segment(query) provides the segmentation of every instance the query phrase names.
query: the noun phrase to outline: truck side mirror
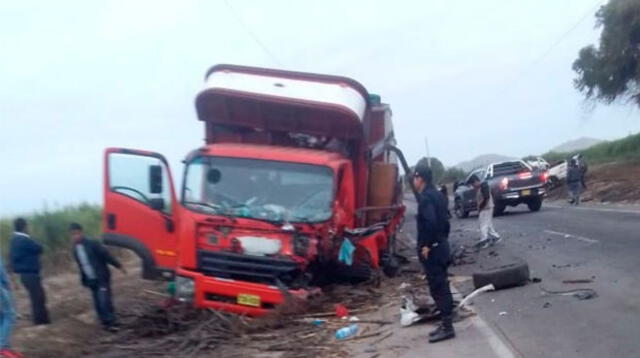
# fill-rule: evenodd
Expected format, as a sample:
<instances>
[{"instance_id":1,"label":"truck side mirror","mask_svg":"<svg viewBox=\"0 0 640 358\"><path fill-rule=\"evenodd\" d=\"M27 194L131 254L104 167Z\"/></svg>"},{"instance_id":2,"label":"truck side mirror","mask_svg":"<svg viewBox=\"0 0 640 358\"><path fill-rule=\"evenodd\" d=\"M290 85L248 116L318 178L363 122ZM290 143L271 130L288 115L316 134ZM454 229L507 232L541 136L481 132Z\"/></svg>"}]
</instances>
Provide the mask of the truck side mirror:
<instances>
[{"instance_id":1,"label":"truck side mirror","mask_svg":"<svg viewBox=\"0 0 640 358\"><path fill-rule=\"evenodd\" d=\"M152 194L160 194L163 192L162 183L162 169L163 169L161 165L149 165L149 192Z\"/></svg>"},{"instance_id":2,"label":"truck side mirror","mask_svg":"<svg viewBox=\"0 0 640 358\"><path fill-rule=\"evenodd\" d=\"M149 200L149 205L153 210L162 211L165 209L165 202L163 198L153 198Z\"/></svg>"}]
</instances>

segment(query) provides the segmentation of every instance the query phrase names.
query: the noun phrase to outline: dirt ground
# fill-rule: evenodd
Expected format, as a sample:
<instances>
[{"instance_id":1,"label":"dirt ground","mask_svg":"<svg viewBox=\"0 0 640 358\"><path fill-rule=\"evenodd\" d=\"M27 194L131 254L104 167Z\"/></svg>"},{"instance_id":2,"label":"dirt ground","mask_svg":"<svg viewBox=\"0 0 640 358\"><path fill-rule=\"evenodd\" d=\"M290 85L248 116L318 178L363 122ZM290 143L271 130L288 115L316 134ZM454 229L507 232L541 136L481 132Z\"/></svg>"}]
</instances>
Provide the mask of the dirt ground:
<instances>
[{"instance_id":1,"label":"dirt ground","mask_svg":"<svg viewBox=\"0 0 640 358\"><path fill-rule=\"evenodd\" d=\"M95 344L97 339L104 334L97 323L93 309L90 292L81 286L78 274L74 270L45 279L45 285L49 312L53 323L45 326L32 326L30 319L30 312L29 301L24 289L16 284L15 297L19 316L17 326L13 336L13 344L16 349L25 353L25 357L31 358L70 357L77 358L91 353L91 347ZM140 274L133 260L128 260L130 271L127 276L114 272L114 300L117 308L123 308L139 300L145 300L151 303L158 299L144 290L160 290L161 283L146 281L139 279Z\"/></svg>"},{"instance_id":2,"label":"dirt ground","mask_svg":"<svg viewBox=\"0 0 640 358\"><path fill-rule=\"evenodd\" d=\"M28 299L23 289L16 290L16 300L20 317L13 339L14 346L29 358L74 358L85 357L100 358L149 357L247 357L282 358L315 356L328 357L351 357L349 345L334 338L335 330L349 324L335 317L335 304L342 303L355 315L366 317L371 313L393 310L393 323L397 323L397 305L400 301L400 283L421 281L420 286L427 290L418 267L405 265L400 275L392 279L379 276L379 280L357 285L335 285L322 288L325 293L308 308L281 313L262 319L218 317L209 312L199 320L195 319L189 322L180 330L167 329L165 333L149 334L149 325L169 325L175 323L164 319L175 313L165 312L160 308L166 301L166 283L141 280L137 258L127 258L129 274L125 276L114 271L114 302L123 326L121 332L115 335L102 331L96 321L89 291L81 286L76 270L46 278L45 283L49 310L53 321L52 325L33 327L29 320ZM390 321L375 320L374 322L362 322L357 342L365 345L385 337L392 326ZM405 240L399 239L400 253L409 257L414 253L413 245L405 234ZM219 320L231 320L241 328L227 326L224 330L217 326ZM211 334L220 333L221 339L211 341ZM323 322L316 326L311 323L314 318ZM212 327L204 327L211 322Z\"/></svg>"},{"instance_id":3,"label":"dirt ground","mask_svg":"<svg viewBox=\"0 0 640 358\"><path fill-rule=\"evenodd\" d=\"M589 167L586 179L587 190L583 194L583 201L588 202L631 204L636 204L640 203L640 187L638 183L640 176L640 163L613 163ZM551 191L549 197L552 199L563 200L568 197L566 187L563 185Z\"/></svg>"}]
</instances>

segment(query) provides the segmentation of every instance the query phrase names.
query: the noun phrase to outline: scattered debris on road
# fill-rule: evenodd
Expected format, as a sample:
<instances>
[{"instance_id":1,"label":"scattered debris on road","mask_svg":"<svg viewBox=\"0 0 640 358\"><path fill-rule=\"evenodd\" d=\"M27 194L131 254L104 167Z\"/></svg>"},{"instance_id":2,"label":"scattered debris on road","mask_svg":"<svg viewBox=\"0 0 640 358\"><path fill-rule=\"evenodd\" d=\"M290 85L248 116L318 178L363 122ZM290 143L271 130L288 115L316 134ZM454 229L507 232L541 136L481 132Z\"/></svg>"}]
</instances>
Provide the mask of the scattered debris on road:
<instances>
[{"instance_id":1,"label":"scattered debris on road","mask_svg":"<svg viewBox=\"0 0 640 358\"><path fill-rule=\"evenodd\" d=\"M582 284L593 283L593 280L591 279L570 279L566 280L563 280L562 283L567 284Z\"/></svg>"},{"instance_id":2,"label":"scattered debris on road","mask_svg":"<svg viewBox=\"0 0 640 358\"><path fill-rule=\"evenodd\" d=\"M471 258L469 249L462 245L458 245L452 244L451 262L452 266L457 266L473 264L476 262L475 259Z\"/></svg>"},{"instance_id":3,"label":"scattered debris on road","mask_svg":"<svg viewBox=\"0 0 640 358\"><path fill-rule=\"evenodd\" d=\"M460 308L464 306L470 302L473 298L482 293L495 290L495 288L493 284L489 284L487 285L482 287L475 290L468 295L462 300L458 306L458 308Z\"/></svg>"},{"instance_id":4,"label":"scattered debris on road","mask_svg":"<svg viewBox=\"0 0 640 358\"><path fill-rule=\"evenodd\" d=\"M572 296L577 298L580 300L587 300L598 297L597 292L593 289L587 288L562 291L553 291L547 290L542 287L539 288L546 294L555 295L568 296Z\"/></svg>"}]
</instances>

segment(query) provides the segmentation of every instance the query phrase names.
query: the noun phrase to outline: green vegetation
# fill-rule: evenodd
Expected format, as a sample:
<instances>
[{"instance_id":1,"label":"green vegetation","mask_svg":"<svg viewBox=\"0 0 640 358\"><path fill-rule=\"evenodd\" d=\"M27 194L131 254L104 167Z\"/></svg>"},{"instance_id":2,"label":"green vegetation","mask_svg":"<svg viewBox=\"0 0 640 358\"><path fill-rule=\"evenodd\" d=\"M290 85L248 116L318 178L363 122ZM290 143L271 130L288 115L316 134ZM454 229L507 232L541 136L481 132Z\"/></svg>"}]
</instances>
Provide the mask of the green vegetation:
<instances>
[{"instance_id":1,"label":"green vegetation","mask_svg":"<svg viewBox=\"0 0 640 358\"><path fill-rule=\"evenodd\" d=\"M578 151L570 153L562 153L550 152L542 155L548 162L552 164L560 160L566 159L578 153L582 153L589 164L599 164L613 162L619 162L640 161L640 133L617 140L604 142L582 151Z\"/></svg>"},{"instance_id":2,"label":"green vegetation","mask_svg":"<svg viewBox=\"0 0 640 358\"><path fill-rule=\"evenodd\" d=\"M611 103L617 100L627 100L640 107L640 83L638 75L640 68L640 14L640 2L636 0L610 0L606 5L602 6L596 15L596 26L602 28L599 44L595 46L588 46L580 50L578 59L573 63L573 68L578 77L574 80L574 86L588 98L592 98L607 103Z\"/></svg>"},{"instance_id":3,"label":"green vegetation","mask_svg":"<svg viewBox=\"0 0 640 358\"><path fill-rule=\"evenodd\" d=\"M85 204L69 206L53 210L45 209L35 213L22 216L28 221L30 235L43 245L45 250L45 258L44 263L46 267L63 269L67 267L71 259L70 252L70 241L68 233L68 225L72 222L78 222L83 226L87 235L91 237L99 237L102 232L101 223L102 209L99 205ZM13 232L13 221L16 217L0 218L0 249L4 257L8 254L10 237Z\"/></svg>"}]
</instances>

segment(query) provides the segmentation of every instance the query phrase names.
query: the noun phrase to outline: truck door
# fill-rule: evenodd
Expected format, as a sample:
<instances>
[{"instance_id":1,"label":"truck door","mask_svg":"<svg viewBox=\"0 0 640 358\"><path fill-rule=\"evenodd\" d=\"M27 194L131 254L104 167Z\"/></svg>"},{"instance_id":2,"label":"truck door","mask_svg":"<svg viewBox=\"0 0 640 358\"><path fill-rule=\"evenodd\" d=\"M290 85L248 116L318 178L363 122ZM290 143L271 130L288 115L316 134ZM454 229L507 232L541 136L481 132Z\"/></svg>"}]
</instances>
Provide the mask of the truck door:
<instances>
[{"instance_id":1,"label":"truck door","mask_svg":"<svg viewBox=\"0 0 640 358\"><path fill-rule=\"evenodd\" d=\"M171 174L166 159L158 153L120 148L110 148L105 151L104 168L104 208L103 217L104 239L106 244L130 249L138 255L142 262L142 274L145 279L172 278L177 264L178 207Z\"/></svg>"}]
</instances>

